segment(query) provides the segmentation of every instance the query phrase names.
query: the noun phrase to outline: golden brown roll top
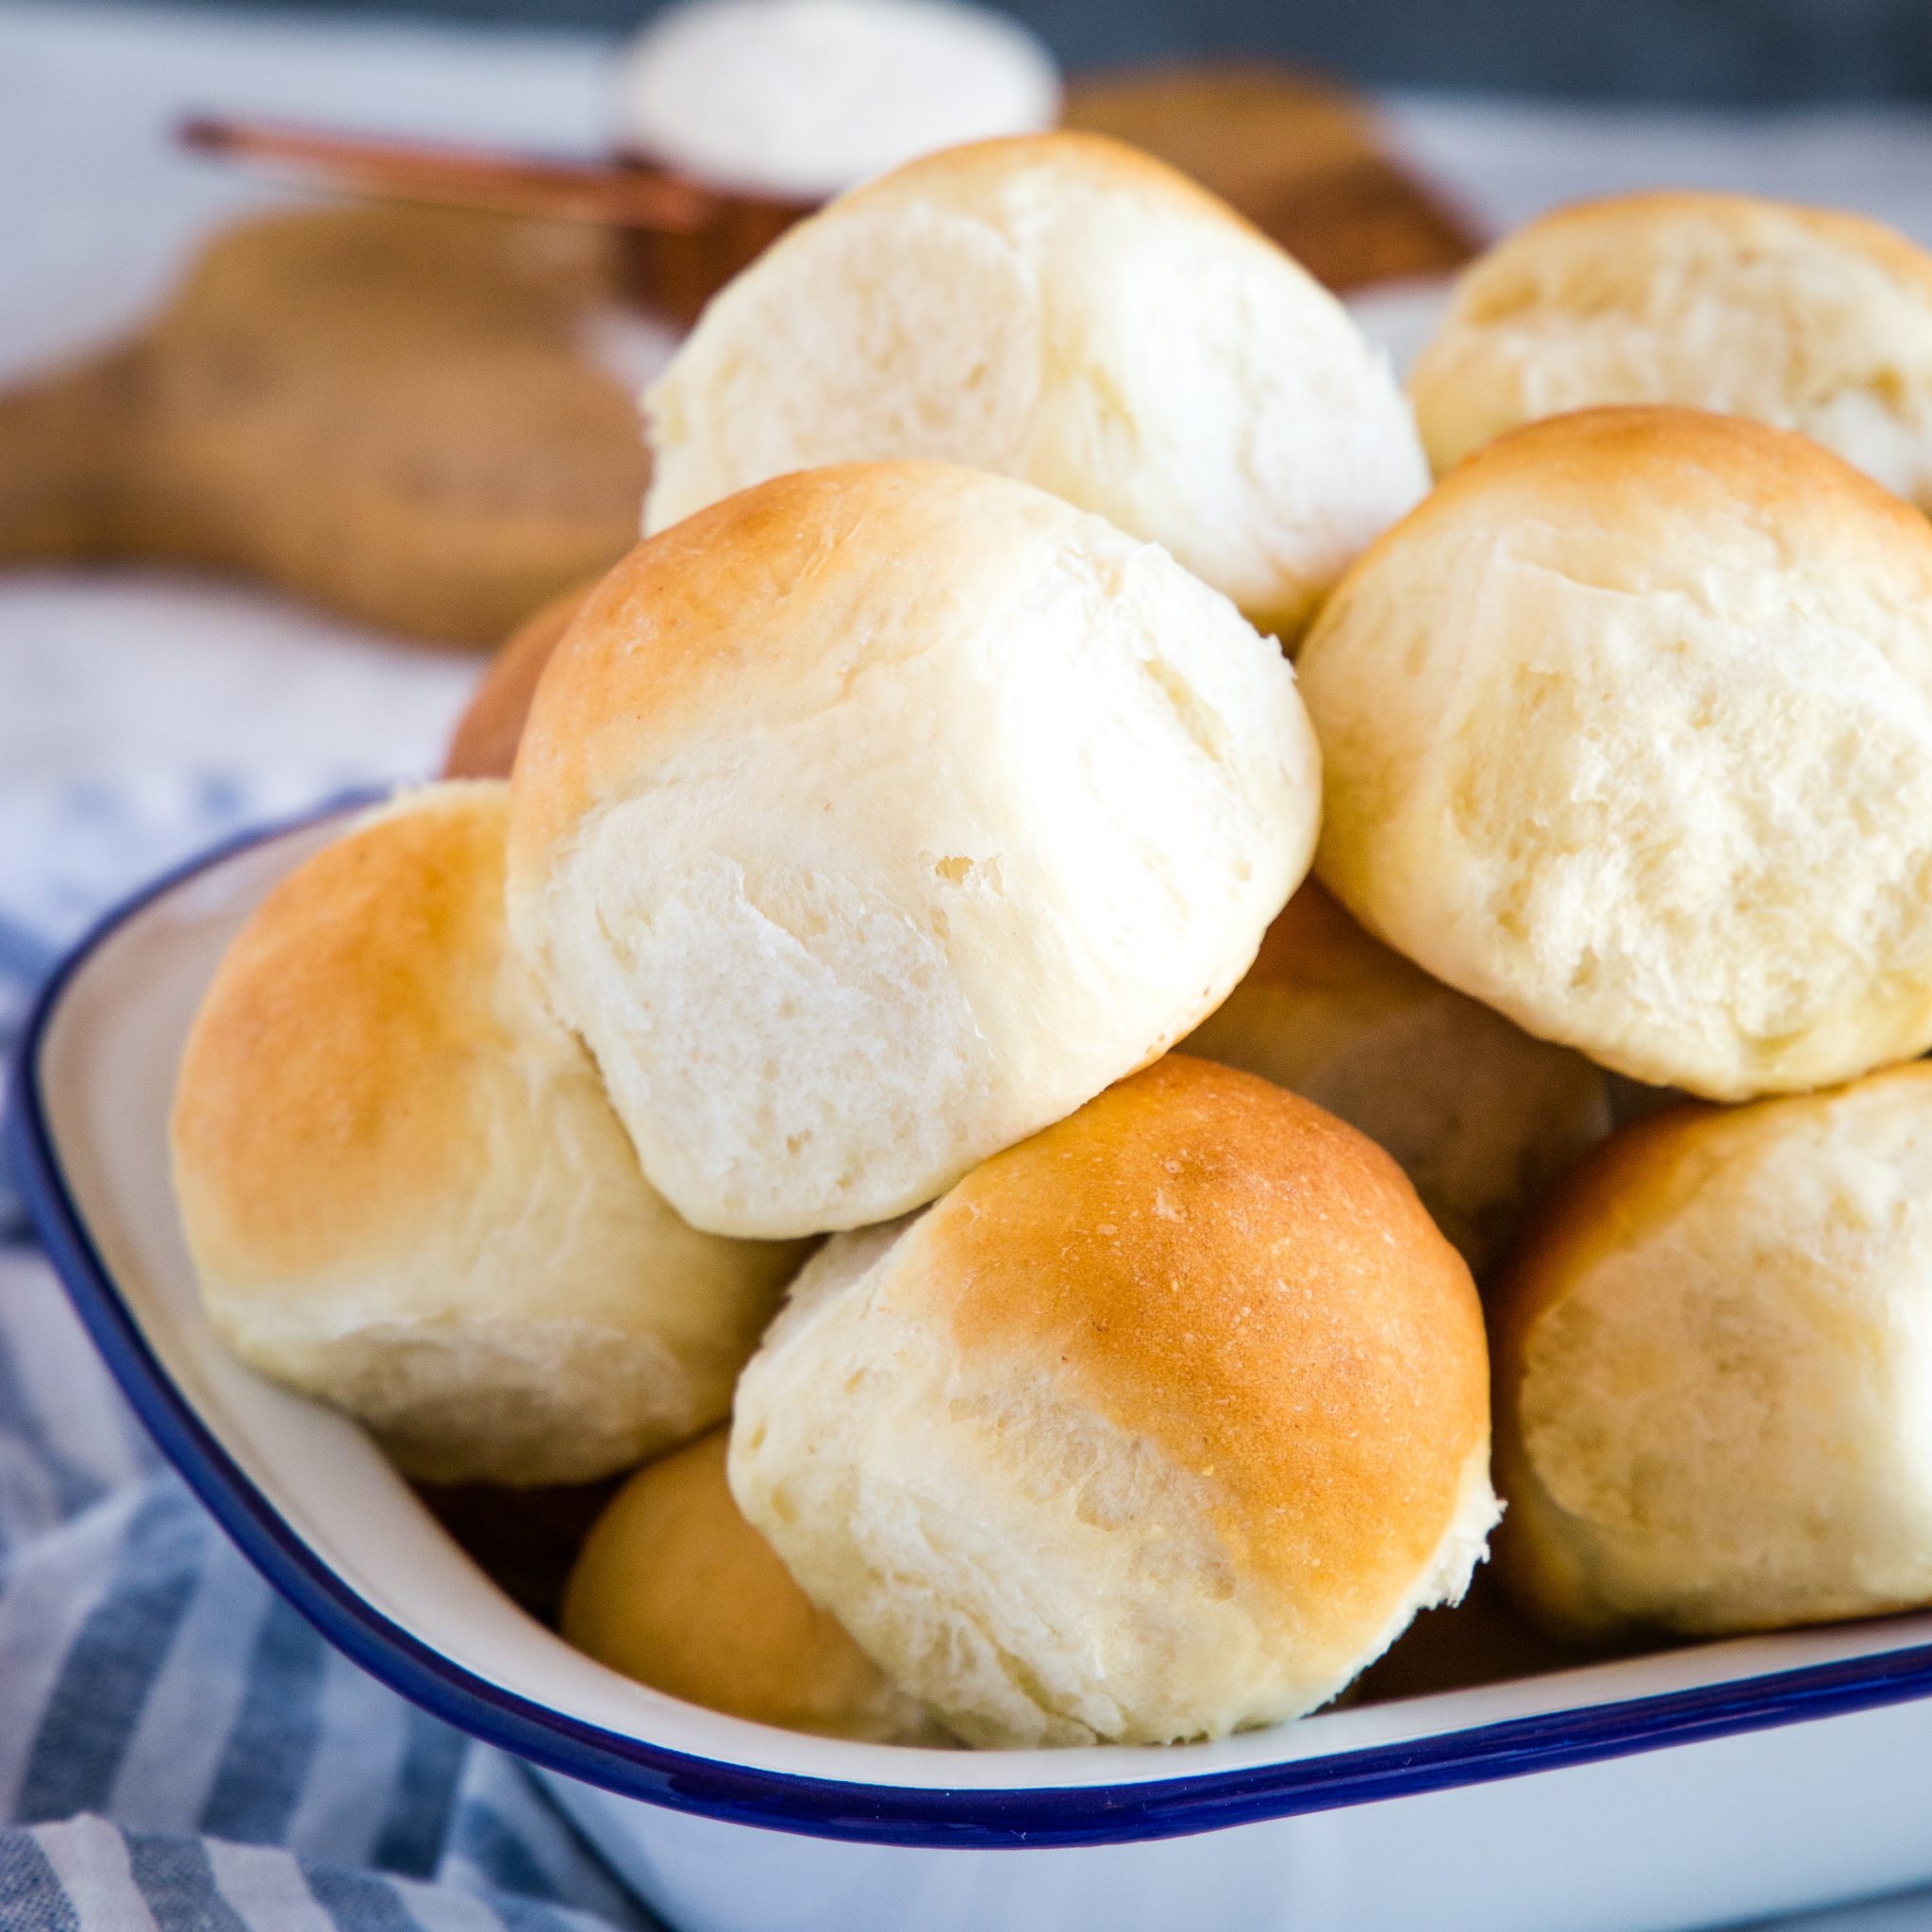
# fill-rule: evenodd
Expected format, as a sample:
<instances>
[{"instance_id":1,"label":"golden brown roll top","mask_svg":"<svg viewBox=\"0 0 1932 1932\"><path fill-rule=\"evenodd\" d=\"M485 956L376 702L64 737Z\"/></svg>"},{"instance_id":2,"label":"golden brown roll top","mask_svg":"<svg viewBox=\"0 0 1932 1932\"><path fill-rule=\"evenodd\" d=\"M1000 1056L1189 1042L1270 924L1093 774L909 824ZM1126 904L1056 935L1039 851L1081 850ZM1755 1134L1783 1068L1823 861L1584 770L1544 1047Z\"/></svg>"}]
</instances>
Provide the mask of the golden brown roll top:
<instances>
[{"instance_id":1,"label":"golden brown roll top","mask_svg":"<svg viewBox=\"0 0 1932 1932\"><path fill-rule=\"evenodd\" d=\"M538 681L592 587L581 584L544 603L520 625L496 653L452 733L442 774L446 778L508 778Z\"/></svg>"},{"instance_id":2,"label":"golden brown roll top","mask_svg":"<svg viewBox=\"0 0 1932 1932\"><path fill-rule=\"evenodd\" d=\"M979 1169L915 1221L833 1241L810 1265L740 1385L729 1469L735 1494L801 1582L890 1673L971 1742L1008 1745L1197 1738L1300 1714L1334 1695L1426 1605L1460 1595L1491 1525L1485 1339L1470 1275L1391 1159L1350 1127L1264 1081L1202 1061L1171 1056Z\"/></svg>"},{"instance_id":3,"label":"golden brown roll top","mask_svg":"<svg viewBox=\"0 0 1932 1932\"><path fill-rule=\"evenodd\" d=\"M936 1744L950 1741L915 1701L894 1688L831 1616L807 1599L769 1543L747 1523L729 1491L725 1473L727 1433L721 1429L646 1467L629 1479L594 1525L572 1574L563 1605L562 1632L568 1641L610 1667L668 1694L752 1721L865 1741Z\"/></svg>"},{"instance_id":4,"label":"golden brown roll top","mask_svg":"<svg viewBox=\"0 0 1932 1932\"><path fill-rule=\"evenodd\" d=\"M364 821L280 882L236 938L203 1002L179 1073L172 1128L177 1198L210 1318L245 1361L364 1418L410 1472L438 1480L483 1479L523 1485L585 1480L626 1466L714 1423L798 1253L696 1234L648 1189L586 1054L546 1013L505 931L502 891L509 801L504 785L475 782L414 792Z\"/></svg>"},{"instance_id":5,"label":"golden brown roll top","mask_svg":"<svg viewBox=\"0 0 1932 1932\"><path fill-rule=\"evenodd\" d=\"M1645 1624L1702 1635L1874 1614L1932 1602L1932 1067L1921 1061L1827 1091L1723 1109L1689 1105L1624 1131L1582 1165L1520 1254L1495 1307L1497 1476L1508 1508L1498 1552L1513 1592L1553 1628L1586 1637Z\"/></svg>"}]
</instances>

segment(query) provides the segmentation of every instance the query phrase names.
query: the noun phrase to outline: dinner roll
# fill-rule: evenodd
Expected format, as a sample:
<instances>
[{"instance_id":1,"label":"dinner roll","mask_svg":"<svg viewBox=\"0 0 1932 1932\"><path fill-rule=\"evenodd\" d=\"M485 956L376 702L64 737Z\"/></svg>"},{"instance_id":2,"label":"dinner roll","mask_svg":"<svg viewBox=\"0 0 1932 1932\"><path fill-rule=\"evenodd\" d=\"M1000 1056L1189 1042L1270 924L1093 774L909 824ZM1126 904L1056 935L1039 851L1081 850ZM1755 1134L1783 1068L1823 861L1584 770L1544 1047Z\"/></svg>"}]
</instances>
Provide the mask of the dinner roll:
<instances>
[{"instance_id":1,"label":"dinner roll","mask_svg":"<svg viewBox=\"0 0 1932 1932\"><path fill-rule=\"evenodd\" d=\"M989 1161L916 1220L832 1241L808 1266L739 1385L728 1469L734 1494L802 1583L891 1674L971 1743L1010 1746L1200 1739L1300 1715L1332 1697L1425 1607L1461 1595L1496 1514L1488 1478L1487 1365L1482 1323L1470 1276L1391 1160L1365 1138L1301 1098L1231 1069L1174 1055L1113 1088L1066 1121Z\"/></svg>"},{"instance_id":2,"label":"dinner roll","mask_svg":"<svg viewBox=\"0 0 1932 1932\"><path fill-rule=\"evenodd\" d=\"M927 1201L987 1156L1041 1127L1166 1049L1231 991L1309 859L1318 818L1318 756L1287 662L1236 611L1160 552L1031 487L961 469L911 463L805 472L740 494L644 543L594 591L541 680L515 771L509 905L513 929L561 1014L590 1043L652 1182L691 1222L724 1233L774 1236L873 1224Z\"/></svg>"},{"instance_id":3,"label":"dinner roll","mask_svg":"<svg viewBox=\"0 0 1932 1932\"><path fill-rule=\"evenodd\" d=\"M599 1517L572 1572L562 1607L562 1633L568 1641L611 1668L673 1696L753 1721L866 1741L943 1743L944 1735L915 1701L893 1687L831 1616L812 1606L766 1541L744 1521L724 1476L728 1432L721 1428L635 1474Z\"/></svg>"},{"instance_id":4,"label":"dinner roll","mask_svg":"<svg viewBox=\"0 0 1932 1932\"><path fill-rule=\"evenodd\" d=\"M1497 1309L1498 1479L1509 1505L1500 1553L1512 1591L1554 1628L1588 1635L1640 1623L1702 1635L1868 1615L1932 1602L1932 1462L1925 1454L1932 1406L1932 1067L1921 1063L1882 1072L1838 1090L1724 1110L1688 1105L1624 1131L1581 1167L1520 1256Z\"/></svg>"},{"instance_id":5,"label":"dinner roll","mask_svg":"<svg viewBox=\"0 0 1932 1932\"><path fill-rule=\"evenodd\" d=\"M1301 887L1266 936L1253 967L1227 1001L1183 1042L1183 1051L1246 1070L1300 1093L1374 1139L1404 1167L1426 1209L1480 1278L1500 1258L1529 1208L1554 1178L1611 1128L1608 1080L1580 1055L1532 1038L1489 1008L1445 987L1367 935L1317 882Z\"/></svg>"},{"instance_id":6,"label":"dinner roll","mask_svg":"<svg viewBox=\"0 0 1932 1932\"><path fill-rule=\"evenodd\" d=\"M1601 404L1673 404L1740 415L1806 434L1922 508L1932 508L1932 257L1887 227L1857 217L1732 194L1655 192L1579 204L1528 224L1486 255L1461 277L1445 323L1413 367L1409 384L1425 446L1439 472L1502 432L1531 420Z\"/></svg>"},{"instance_id":7,"label":"dinner roll","mask_svg":"<svg viewBox=\"0 0 1932 1932\"><path fill-rule=\"evenodd\" d=\"M800 1251L702 1236L683 1224L647 1186L585 1053L547 1014L504 928L503 880L509 803L503 784L441 785L403 797L300 866L269 895L228 949L195 1019L179 1072L172 1127L176 1194L209 1318L242 1360L364 1419L408 1473L438 1482L478 1480L519 1486L585 1481L628 1466L715 1423Z\"/></svg>"},{"instance_id":8,"label":"dinner roll","mask_svg":"<svg viewBox=\"0 0 1932 1932\"><path fill-rule=\"evenodd\" d=\"M1635 1078L1726 1100L1825 1084L1923 1051L1932 1040L1932 529L1923 517L1806 440L1737 419L1676 410L1608 409L1552 419L1514 432L1454 471L1425 505L1364 557L1325 608L1301 659L1302 688L1324 747L1326 792L1321 875L1365 924L1440 978Z\"/></svg>"},{"instance_id":9,"label":"dinner roll","mask_svg":"<svg viewBox=\"0 0 1932 1932\"><path fill-rule=\"evenodd\" d=\"M1386 366L1333 296L1229 208L1153 158L1097 135L1059 133L980 142L918 160L846 196L791 231L715 299L646 399L655 465L644 526L656 531L743 487L804 466L858 460L935 458L1038 484L1165 548L1268 630L1292 638L1348 559L1423 494L1428 474L1408 409Z\"/></svg>"},{"instance_id":10,"label":"dinner roll","mask_svg":"<svg viewBox=\"0 0 1932 1932\"><path fill-rule=\"evenodd\" d=\"M453 730L441 774L448 778L509 777L537 681L589 593L590 586L581 584L544 603L524 621L497 651Z\"/></svg>"}]
</instances>

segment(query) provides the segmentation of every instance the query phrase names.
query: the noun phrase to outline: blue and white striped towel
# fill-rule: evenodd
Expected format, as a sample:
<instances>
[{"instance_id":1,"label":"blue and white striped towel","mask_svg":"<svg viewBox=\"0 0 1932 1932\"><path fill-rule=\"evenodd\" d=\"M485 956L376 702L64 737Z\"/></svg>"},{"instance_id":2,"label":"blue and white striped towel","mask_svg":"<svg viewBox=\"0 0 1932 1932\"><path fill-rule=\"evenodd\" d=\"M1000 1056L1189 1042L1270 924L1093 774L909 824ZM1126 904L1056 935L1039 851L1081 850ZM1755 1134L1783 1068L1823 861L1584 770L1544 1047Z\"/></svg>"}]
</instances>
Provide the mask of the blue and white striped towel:
<instances>
[{"instance_id":1,"label":"blue and white striped towel","mask_svg":"<svg viewBox=\"0 0 1932 1932\"><path fill-rule=\"evenodd\" d=\"M152 1449L95 1357L9 1196L0 1195L0 1926L10 1932L582 1932L650 1925L516 1761L471 1740L394 1696L331 1649L253 1573ZM341 787L325 782L275 785L212 778L0 793L0 1047L17 1027L36 978L95 911L157 870L247 823L279 815Z\"/></svg>"}]
</instances>

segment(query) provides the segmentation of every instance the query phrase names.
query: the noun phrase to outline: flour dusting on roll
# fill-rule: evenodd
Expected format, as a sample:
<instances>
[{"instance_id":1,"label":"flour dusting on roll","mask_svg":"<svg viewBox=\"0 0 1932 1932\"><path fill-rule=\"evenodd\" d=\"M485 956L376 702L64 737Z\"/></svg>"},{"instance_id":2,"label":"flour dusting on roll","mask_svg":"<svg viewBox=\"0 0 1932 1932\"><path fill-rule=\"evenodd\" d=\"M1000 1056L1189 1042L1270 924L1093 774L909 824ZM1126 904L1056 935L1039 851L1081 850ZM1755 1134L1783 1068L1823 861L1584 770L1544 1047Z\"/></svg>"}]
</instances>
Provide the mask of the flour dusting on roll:
<instances>
[{"instance_id":1,"label":"flour dusting on roll","mask_svg":"<svg viewBox=\"0 0 1932 1932\"><path fill-rule=\"evenodd\" d=\"M560 1014L589 1043L653 1183L694 1225L770 1237L862 1225L903 1212L1165 1050L1226 996L1309 861L1319 813L1319 757L1286 659L1228 604L1162 553L1036 489L961 468L897 463L806 472L745 491L647 541L595 591L543 675L515 768L509 898L512 929Z\"/></svg>"},{"instance_id":2,"label":"flour dusting on roll","mask_svg":"<svg viewBox=\"0 0 1932 1932\"><path fill-rule=\"evenodd\" d=\"M804 1585L898 1681L971 1743L998 1746L1174 1741L1292 1718L1325 1703L1393 1641L1419 1608L1460 1597L1497 1514L1488 1480L1488 1367L1480 1311L1468 1272L1382 1150L1309 1103L1238 1071L1173 1055L976 1171L917 1220L833 1240L808 1267L739 1387L728 1467L733 1493Z\"/></svg>"},{"instance_id":3,"label":"flour dusting on roll","mask_svg":"<svg viewBox=\"0 0 1932 1932\"><path fill-rule=\"evenodd\" d=\"M919 160L848 196L792 230L716 298L647 399L655 463L645 527L658 530L749 484L814 464L910 458L958 462L1029 480L1165 548L1268 630L1292 640L1345 563L1424 493L1427 471L1406 400L1341 306L1285 254L1213 197L1151 157L1097 136L1066 133L974 144Z\"/></svg>"},{"instance_id":4,"label":"flour dusting on roll","mask_svg":"<svg viewBox=\"0 0 1932 1932\"><path fill-rule=\"evenodd\" d=\"M650 1190L583 1049L550 1017L505 930L503 887L509 800L502 783L448 784L407 795L307 861L275 889L230 946L201 1006L179 1071L172 1126L176 1197L210 1320L244 1362L364 1419L407 1471L430 1479L531 1486L589 1480L633 1464L723 1418L734 1379L801 1253L795 1247L724 1241L691 1229Z\"/></svg>"}]
</instances>

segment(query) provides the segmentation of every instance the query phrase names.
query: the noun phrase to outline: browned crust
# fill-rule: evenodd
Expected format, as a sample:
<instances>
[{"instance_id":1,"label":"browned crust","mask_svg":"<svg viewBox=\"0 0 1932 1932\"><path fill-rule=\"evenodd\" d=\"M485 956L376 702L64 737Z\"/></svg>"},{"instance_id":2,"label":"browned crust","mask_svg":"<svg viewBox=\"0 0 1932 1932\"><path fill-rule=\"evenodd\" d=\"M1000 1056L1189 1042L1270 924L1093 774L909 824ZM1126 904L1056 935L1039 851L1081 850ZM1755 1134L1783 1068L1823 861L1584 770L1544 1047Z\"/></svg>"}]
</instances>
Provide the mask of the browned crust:
<instances>
[{"instance_id":1,"label":"browned crust","mask_svg":"<svg viewBox=\"0 0 1932 1932\"><path fill-rule=\"evenodd\" d=\"M1435 985L1420 969L1370 936L1325 888L1312 877L1304 881L1267 931L1241 988L1312 987L1357 988L1366 977L1424 989Z\"/></svg>"},{"instance_id":2,"label":"browned crust","mask_svg":"<svg viewBox=\"0 0 1932 1932\"><path fill-rule=\"evenodd\" d=\"M751 1720L796 1728L836 1731L883 1708L893 1695L881 1674L832 1616L810 1602L769 1543L742 1516L725 1480L728 1430L721 1428L638 1473L618 1493L591 1530L566 1587L561 1627L568 1641L608 1666L670 1695Z\"/></svg>"},{"instance_id":3,"label":"browned crust","mask_svg":"<svg viewBox=\"0 0 1932 1932\"><path fill-rule=\"evenodd\" d=\"M1399 1167L1369 1140L1311 1104L1249 1074L1173 1054L1108 1091L1067 1120L986 1163L935 1208L920 1237L955 1344L962 1351L1047 1364L1119 1429L1143 1437L1218 1489L1217 1528L1242 1572L1304 1606L1310 1643L1351 1654L1405 1597L1442 1544L1488 1438L1488 1368L1481 1315L1468 1269L1429 1220Z\"/></svg>"},{"instance_id":4,"label":"browned crust","mask_svg":"<svg viewBox=\"0 0 1932 1932\"><path fill-rule=\"evenodd\" d=\"M508 778L540 676L573 621L588 600L592 585L578 585L552 598L523 622L496 654L452 733L442 774L445 778Z\"/></svg>"},{"instance_id":5,"label":"browned crust","mask_svg":"<svg viewBox=\"0 0 1932 1932\"><path fill-rule=\"evenodd\" d=\"M507 1041L490 1008L490 978L504 950L501 882L508 813L504 787L475 786L389 815L325 848L275 888L230 946L198 1011L179 1068L172 1123L177 1189L199 1257L220 1279L270 1286L384 1248L455 1175L487 1124L470 1120L473 1057ZM357 1203L353 1227L343 1224L343 1203Z\"/></svg>"},{"instance_id":6,"label":"browned crust","mask_svg":"<svg viewBox=\"0 0 1932 1932\"><path fill-rule=\"evenodd\" d=\"M868 608L912 612L924 598L940 615L936 563L960 583L1035 527L1078 513L1029 487L957 466L924 462L836 464L780 475L703 508L640 544L591 591L540 678L514 770L513 889L541 864L541 858L593 804L621 792L659 748L676 744L708 714L728 708L743 730L837 702L846 684L873 665L923 648L916 623L877 625L857 620Z\"/></svg>"}]
</instances>

